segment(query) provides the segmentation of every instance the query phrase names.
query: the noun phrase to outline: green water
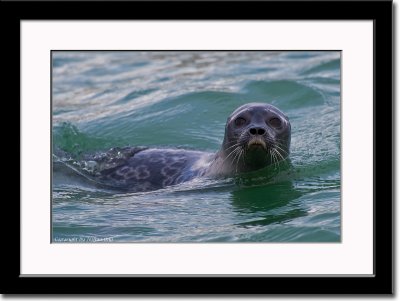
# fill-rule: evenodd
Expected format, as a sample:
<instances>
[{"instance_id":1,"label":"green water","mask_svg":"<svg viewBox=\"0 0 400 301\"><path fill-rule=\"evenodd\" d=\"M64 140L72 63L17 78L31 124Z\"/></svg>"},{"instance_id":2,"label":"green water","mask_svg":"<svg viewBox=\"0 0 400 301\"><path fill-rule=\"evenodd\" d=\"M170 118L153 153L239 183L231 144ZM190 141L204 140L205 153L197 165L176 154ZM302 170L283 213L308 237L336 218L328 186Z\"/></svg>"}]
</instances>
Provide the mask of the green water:
<instances>
[{"instance_id":1,"label":"green water","mask_svg":"<svg viewBox=\"0 0 400 301\"><path fill-rule=\"evenodd\" d=\"M221 145L226 119L233 110L247 102L264 102L274 104L289 116L292 128L291 166L283 164L276 170L266 170L238 178L216 179L201 178L165 189L141 193L117 193L99 189L70 175L53 170L52 229L53 242L323 242L341 242L340 179L340 52L52 52L52 63L53 150L61 148L70 159L118 146L152 146L216 152Z\"/></svg>"}]
</instances>

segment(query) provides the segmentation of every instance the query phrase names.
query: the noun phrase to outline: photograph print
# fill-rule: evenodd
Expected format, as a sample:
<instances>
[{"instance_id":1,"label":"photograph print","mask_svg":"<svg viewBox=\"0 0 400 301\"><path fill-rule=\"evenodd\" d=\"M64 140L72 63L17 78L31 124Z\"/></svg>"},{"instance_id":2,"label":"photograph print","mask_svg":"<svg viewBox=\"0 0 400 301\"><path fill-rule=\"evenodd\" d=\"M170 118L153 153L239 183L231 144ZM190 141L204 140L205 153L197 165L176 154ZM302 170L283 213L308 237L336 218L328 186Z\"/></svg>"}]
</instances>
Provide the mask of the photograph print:
<instances>
[{"instance_id":1,"label":"photograph print","mask_svg":"<svg viewBox=\"0 0 400 301\"><path fill-rule=\"evenodd\" d=\"M341 241L341 51L70 51L52 50L51 56L52 178L51 221L51 243L337 243Z\"/></svg>"}]
</instances>

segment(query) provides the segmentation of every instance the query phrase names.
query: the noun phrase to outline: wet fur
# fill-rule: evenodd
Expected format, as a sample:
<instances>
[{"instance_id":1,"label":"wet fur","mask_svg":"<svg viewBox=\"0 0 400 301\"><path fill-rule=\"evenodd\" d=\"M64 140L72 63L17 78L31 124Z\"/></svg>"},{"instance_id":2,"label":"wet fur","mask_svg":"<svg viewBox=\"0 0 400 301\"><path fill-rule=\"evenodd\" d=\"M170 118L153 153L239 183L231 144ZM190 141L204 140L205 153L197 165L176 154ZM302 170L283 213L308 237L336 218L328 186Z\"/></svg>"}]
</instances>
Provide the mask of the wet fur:
<instances>
[{"instance_id":1,"label":"wet fur","mask_svg":"<svg viewBox=\"0 0 400 301\"><path fill-rule=\"evenodd\" d=\"M290 145L290 122L284 114L272 105L260 103L252 103L239 107L229 117L226 124L224 140L220 150L216 154L178 149L150 149L134 147L114 148L106 152L86 156L82 161L62 162L78 174L99 185L110 188L135 192L155 190L187 181L200 176L231 176L236 174L260 169L272 164L276 164L288 157ZM270 126L266 122L272 115L282 120L283 128L278 130ZM247 119L247 125L239 127L235 125L235 119L241 116ZM251 134L255 127L264 134Z\"/></svg>"}]
</instances>

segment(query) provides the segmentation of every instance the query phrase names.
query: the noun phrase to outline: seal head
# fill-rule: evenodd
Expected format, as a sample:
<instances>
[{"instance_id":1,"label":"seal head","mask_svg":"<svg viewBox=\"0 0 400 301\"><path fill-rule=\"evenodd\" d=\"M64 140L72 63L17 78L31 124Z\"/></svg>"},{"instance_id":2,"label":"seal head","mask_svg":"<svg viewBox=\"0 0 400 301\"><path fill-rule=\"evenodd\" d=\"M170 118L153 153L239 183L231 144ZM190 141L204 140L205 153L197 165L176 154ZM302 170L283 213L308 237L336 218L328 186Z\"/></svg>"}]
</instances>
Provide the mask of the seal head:
<instances>
[{"instance_id":1,"label":"seal head","mask_svg":"<svg viewBox=\"0 0 400 301\"><path fill-rule=\"evenodd\" d=\"M291 126L288 117L277 108L272 105L263 103L248 103L236 109L229 117L226 124L223 144L218 156L223 160L219 169L225 174L239 173L253 171L257 170L278 162L287 158L289 154L291 135Z\"/></svg>"}]
</instances>

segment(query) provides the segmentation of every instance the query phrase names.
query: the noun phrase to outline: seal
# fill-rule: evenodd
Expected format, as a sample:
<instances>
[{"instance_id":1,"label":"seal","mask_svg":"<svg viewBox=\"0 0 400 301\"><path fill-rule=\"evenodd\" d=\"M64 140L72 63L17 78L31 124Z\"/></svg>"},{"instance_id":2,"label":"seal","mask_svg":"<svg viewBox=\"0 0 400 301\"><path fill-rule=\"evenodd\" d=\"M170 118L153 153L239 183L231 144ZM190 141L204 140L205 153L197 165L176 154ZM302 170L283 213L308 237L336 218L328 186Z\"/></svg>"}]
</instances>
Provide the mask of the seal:
<instances>
[{"instance_id":1,"label":"seal","mask_svg":"<svg viewBox=\"0 0 400 301\"><path fill-rule=\"evenodd\" d=\"M288 117L277 108L272 105L264 103L249 103L239 107L228 117L225 128L225 136L220 150L216 153L211 153L180 149L145 148L133 147L113 148L106 152L85 156L83 160L63 163L78 174L98 185L125 191L135 192L155 190L189 181L197 177L228 177L261 169L284 160L289 156L291 135L291 127Z\"/></svg>"}]
</instances>

